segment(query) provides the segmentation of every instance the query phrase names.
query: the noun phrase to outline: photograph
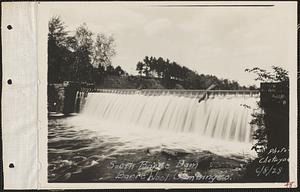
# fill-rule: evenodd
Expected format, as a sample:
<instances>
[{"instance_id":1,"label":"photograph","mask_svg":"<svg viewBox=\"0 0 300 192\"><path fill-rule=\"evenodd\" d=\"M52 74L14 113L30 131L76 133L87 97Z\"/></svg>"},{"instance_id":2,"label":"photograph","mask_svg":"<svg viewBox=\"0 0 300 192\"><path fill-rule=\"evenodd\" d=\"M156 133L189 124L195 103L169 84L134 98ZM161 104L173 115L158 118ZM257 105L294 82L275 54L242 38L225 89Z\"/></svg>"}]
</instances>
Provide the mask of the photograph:
<instances>
[{"instance_id":1,"label":"photograph","mask_svg":"<svg viewBox=\"0 0 300 192\"><path fill-rule=\"evenodd\" d=\"M269 2L264 3L244 2L228 3L168 2L43 2L38 5L47 11L47 83L47 179L48 183L224 183L286 183L290 186L290 97L290 75L296 64L292 62L290 45L292 14L288 14L289 4Z\"/></svg>"}]
</instances>

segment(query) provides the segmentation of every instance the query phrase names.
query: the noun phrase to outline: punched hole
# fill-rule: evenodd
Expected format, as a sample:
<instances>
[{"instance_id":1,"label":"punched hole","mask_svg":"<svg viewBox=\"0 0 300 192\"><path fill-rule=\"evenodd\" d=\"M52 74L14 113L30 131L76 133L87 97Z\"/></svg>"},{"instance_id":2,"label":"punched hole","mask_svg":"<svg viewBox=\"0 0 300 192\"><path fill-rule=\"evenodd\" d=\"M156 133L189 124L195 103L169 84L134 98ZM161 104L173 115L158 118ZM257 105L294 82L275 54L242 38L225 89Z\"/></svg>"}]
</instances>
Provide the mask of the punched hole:
<instances>
[{"instance_id":1,"label":"punched hole","mask_svg":"<svg viewBox=\"0 0 300 192\"><path fill-rule=\"evenodd\" d=\"M10 79L8 79L7 82L10 86L12 84L12 80Z\"/></svg>"},{"instance_id":2,"label":"punched hole","mask_svg":"<svg viewBox=\"0 0 300 192\"><path fill-rule=\"evenodd\" d=\"M11 25L7 25L7 29L10 30L13 28Z\"/></svg>"},{"instance_id":3,"label":"punched hole","mask_svg":"<svg viewBox=\"0 0 300 192\"><path fill-rule=\"evenodd\" d=\"M10 163L9 166L9 168L14 168L14 164L12 163Z\"/></svg>"}]
</instances>

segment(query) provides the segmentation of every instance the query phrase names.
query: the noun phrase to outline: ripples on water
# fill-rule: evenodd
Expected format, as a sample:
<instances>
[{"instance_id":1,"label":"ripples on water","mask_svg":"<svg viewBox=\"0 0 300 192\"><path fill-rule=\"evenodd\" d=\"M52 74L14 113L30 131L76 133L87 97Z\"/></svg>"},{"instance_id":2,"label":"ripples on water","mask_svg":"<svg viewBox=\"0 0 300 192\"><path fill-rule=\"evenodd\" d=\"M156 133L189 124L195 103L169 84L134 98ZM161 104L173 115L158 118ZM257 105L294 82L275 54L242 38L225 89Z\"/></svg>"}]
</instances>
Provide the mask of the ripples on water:
<instances>
[{"instance_id":1,"label":"ripples on water","mask_svg":"<svg viewBox=\"0 0 300 192\"><path fill-rule=\"evenodd\" d=\"M104 143L102 138L99 136L95 136L94 132L86 129L78 130L73 126L68 125L66 122L69 119L53 119L49 121L48 146L48 161L49 181L62 181L67 180L74 174L78 174L83 172L83 170L93 166L99 162L105 159L109 159L108 155L113 151L113 147L121 144L117 142Z\"/></svg>"},{"instance_id":2,"label":"ripples on water","mask_svg":"<svg viewBox=\"0 0 300 192\"><path fill-rule=\"evenodd\" d=\"M120 129L113 131L113 127L103 122L96 121L92 122L79 116L54 119L49 119L48 146L48 176L49 182L105 182L109 181L120 182L113 179L116 175L118 170L112 170L107 168L111 161L115 160L121 162L140 162L141 160L158 161L169 161L170 158L163 156L160 152L155 155L150 155L146 153L150 149L154 151L161 151L162 149L175 150L179 149L189 154L186 158L194 159L202 155L214 157L215 168L221 166L218 170L222 170L222 164L226 169L231 166L232 170L240 167L240 165L245 163L244 160L254 155L245 153L252 146L242 146L235 143L227 143L227 147L224 148L224 143L217 144L217 142L207 141L203 138L189 134L172 134L172 136L167 132L154 132L150 130L137 130L133 127L124 129ZM216 171L216 169L211 169L211 171ZM211 150L208 153L207 149Z\"/></svg>"}]
</instances>

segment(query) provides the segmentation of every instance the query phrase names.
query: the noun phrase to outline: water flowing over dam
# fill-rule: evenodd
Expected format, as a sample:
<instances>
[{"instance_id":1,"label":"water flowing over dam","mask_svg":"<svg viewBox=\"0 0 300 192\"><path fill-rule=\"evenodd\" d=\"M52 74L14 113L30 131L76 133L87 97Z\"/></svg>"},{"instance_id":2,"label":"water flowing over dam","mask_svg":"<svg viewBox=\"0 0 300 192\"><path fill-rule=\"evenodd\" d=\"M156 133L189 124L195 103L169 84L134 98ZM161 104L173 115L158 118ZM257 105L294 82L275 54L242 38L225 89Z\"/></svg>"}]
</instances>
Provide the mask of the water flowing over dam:
<instances>
[{"instance_id":1,"label":"water flowing over dam","mask_svg":"<svg viewBox=\"0 0 300 192\"><path fill-rule=\"evenodd\" d=\"M195 136L200 136L204 138L211 138L220 141L238 142L250 145L253 129L249 123L251 120L253 110L257 108L256 104L258 100L258 92L231 92L221 91L211 92L208 97L199 102L198 101L201 96L198 92L192 91L141 91L137 90L133 91L127 90L120 91L116 90L102 90L101 92L77 93L77 105L81 105L80 116L95 120L99 120L99 122L106 122L117 123L122 126L114 128L117 130L122 131L130 126L143 130L147 129L158 132L179 133L191 134Z\"/></svg>"}]
</instances>

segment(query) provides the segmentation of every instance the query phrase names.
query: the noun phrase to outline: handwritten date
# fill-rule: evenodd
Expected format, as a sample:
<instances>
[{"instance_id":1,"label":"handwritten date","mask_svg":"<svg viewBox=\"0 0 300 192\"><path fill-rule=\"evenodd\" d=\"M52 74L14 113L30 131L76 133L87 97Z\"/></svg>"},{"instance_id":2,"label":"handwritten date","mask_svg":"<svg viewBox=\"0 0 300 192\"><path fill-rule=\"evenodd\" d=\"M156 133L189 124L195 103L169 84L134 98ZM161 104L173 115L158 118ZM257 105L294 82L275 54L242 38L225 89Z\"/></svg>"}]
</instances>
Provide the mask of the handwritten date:
<instances>
[{"instance_id":1,"label":"handwritten date","mask_svg":"<svg viewBox=\"0 0 300 192\"><path fill-rule=\"evenodd\" d=\"M272 175L274 174L277 175L275 174L279 175L282 171L282 167L278 167L274 166L275 165L269 166L264 165L262 166L257 168L256 171L257 176L267 176L272 174Z\"/></svg>"}]
</instances>

